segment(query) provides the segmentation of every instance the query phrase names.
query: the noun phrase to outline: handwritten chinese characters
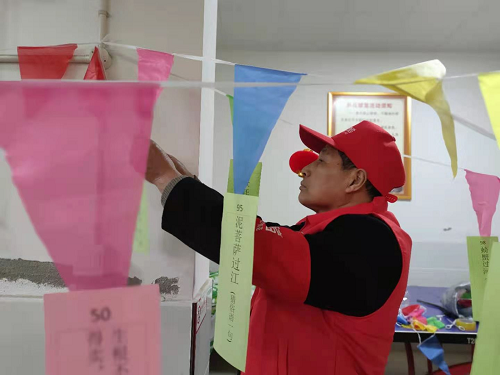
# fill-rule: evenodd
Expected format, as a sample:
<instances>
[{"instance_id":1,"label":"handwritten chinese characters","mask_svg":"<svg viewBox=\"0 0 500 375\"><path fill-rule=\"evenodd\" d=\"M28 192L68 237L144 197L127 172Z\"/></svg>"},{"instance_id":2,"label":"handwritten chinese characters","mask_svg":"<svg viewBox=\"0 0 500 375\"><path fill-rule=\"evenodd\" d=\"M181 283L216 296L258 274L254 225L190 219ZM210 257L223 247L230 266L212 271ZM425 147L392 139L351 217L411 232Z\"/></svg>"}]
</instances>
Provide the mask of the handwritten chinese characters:
<instances>
[{"instance_id":1,"label":"handwritten chinese characters","mask_svg":"<svg viewBox=\"0 0 500 375\"><path fill-rule=\"evenodd\" d=\"M483 268L483 274L486 275L487 275L489 267L489 259L490 257L488 247L486 241L482 240L480 241L481 249L481 256Z\"/></svg>"},{"instance_id":2,"label":"handwritten chinese characters","mask_svg":"<svg viewBox=\"0 0 500 375\"><path fill-rule=\"evenodd\" d=\"M258 197L250 195L243 195L227 193L225 197L222 227L218 298L217 303L217 309L214 345L219 354L235 367L243 371L245 367L248 334L253 265L253 250L258 201Z\"/></svg>"},{"instance_id":3,"label":"handwritten chinese characters","mask_svg":"<svg viewBox=\"0 0 500 375\"><path fill-rule=\"evenodd\" d=\"M493 243L498 241L498 237L467 237L467 245L471 288L472 304L472 312L474 320L481 321L482 310L485 289L488 277L492 248Z\"/></svg>"},{"instance_id":4,"label":"handwritten chinese characters","mask_svg":"<svg viewBox=\"0 0 500 375\"><path fill-rule=\"evenodd\" d=\"M46 339L46 373L53 375L126 375L131 374L160 375L160 355L159 292L158 285L147 285L146 286L119 288L44 295Z\"/></svg>"}]
</instances>

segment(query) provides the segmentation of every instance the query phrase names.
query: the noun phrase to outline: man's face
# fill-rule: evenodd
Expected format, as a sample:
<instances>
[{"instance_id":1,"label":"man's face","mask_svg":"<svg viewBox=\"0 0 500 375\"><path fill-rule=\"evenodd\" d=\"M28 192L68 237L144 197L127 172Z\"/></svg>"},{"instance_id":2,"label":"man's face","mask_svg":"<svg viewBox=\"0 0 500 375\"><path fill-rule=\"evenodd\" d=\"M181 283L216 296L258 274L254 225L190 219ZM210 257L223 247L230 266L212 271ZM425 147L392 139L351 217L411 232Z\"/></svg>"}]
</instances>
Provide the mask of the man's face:
<instances>
[{"instance_id":1,"label":"man's face","mask_svg":"<svg viewBox=\"0 0 500 375\"><path fill-rule=\"evenodd\" d=\"M351 185L353 178L353 170L344 170L342 166L342 160L337 150L330 146L325 146L325 148L321 151L317 160L305 167L302 171L304 175L300 188L299 201L300 203L316 212L326 212L341 206L346 203L347 193L346 189Z\"/></svg>"}]
</instances>

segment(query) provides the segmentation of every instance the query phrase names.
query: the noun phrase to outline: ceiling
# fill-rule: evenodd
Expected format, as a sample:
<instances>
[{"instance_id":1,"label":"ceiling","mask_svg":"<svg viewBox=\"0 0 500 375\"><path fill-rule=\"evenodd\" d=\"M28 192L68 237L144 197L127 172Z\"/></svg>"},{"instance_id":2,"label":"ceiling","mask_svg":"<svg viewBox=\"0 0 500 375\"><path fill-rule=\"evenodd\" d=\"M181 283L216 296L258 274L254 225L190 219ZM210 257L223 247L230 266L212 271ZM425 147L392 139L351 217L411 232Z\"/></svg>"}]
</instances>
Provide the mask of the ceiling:
<instances>
[{"instance_id":1,"label":"ceiling","mask_svg":"<svg viewBox=\"0 0 500 375\"><path fill-rule=\"evenodd\" d=\"M430 51L465 52L500 52L500 0L287 0L219 0L218 27L218 49L262 50L267 51Z\"/></svg>"}]
</instances>

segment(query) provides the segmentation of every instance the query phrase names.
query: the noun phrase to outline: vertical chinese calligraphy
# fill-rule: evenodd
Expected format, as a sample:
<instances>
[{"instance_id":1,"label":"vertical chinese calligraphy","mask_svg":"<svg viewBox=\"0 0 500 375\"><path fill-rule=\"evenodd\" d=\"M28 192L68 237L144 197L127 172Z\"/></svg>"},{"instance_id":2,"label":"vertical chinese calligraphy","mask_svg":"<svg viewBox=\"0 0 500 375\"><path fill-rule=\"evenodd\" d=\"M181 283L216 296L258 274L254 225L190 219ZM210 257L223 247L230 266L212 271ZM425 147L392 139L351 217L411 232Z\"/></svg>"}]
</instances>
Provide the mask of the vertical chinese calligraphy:
<instances>
[{"instance_id":1,"label":"vertical chinese calligraphy","mask_svg":"<svg viewBox=\"0 0 500 375\"><path fill-rule=\"evenodd\" d=\"M87 339L88 343L88 348L89 366L94 369L98 371L104 370L104 362L103 339L103 332L99 329L94 329L90 331L89 330Z\"/></svg>"},{"instance_id":2,"label":"vertical chinese calligraphy","mask_svg":"<svg viewBox=\"0 0 500 375\"><path fill-rule=\"evenodd\" d=\"M219 281L214 347L223 358L239 370L244 371L246 363L246 354L248 342L248 336L251 292L252 286L254 237L258 203L258 197L252 194L248 195L227 193L225 197L223 219L222 224ZM257 186L253 186L254 192ZM252 186L249 191L252 193Z\"/></svg>"},{"instance_id":3,"label":"vertical chinese calligraphy","mask_svg":"<svg viewBox=\"0 0 500 375\"><path fill-rule=\"evenodd\" d=\"M471 288L473 318L479 322L481 318L484 293L488 277L492 248L493 243L498 241L498 237L467 237L468 258L469 264L469 269Z\"/></svg>"},{"instance_id":4,"label":"vertical chinese calligraphy","mask_svg":"<svg viewBox=\"0 0 500 375\"><path fill-rule=\"evenodd\" d=\"M127 332L121 328L116 328L113 332L113 356L115 375L123 375L128 374L128 357L127 336Z\"/></svg>"}]
</instances>

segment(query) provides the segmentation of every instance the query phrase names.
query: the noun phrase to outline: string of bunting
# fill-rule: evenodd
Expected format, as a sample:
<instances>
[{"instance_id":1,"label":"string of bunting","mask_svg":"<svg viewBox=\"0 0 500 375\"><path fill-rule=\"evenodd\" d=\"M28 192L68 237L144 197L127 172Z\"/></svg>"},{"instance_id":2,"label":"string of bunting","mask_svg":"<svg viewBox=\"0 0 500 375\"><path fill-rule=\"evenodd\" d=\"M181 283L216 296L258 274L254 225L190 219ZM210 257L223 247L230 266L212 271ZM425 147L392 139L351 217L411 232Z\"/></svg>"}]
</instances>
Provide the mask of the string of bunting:
<instances>
[{"instance_id":1,"label":"string of bunting","mask_svg":"<svg viewBox=\"0 0 500 375\"><path fill-rule=\"evenodd\" d=\"M104 82L106 77L97 46L85 75L86 82L103 82L99 85L60 82L76 49L76 44L45 47L18 47L21 79L53 79L42 84L38 82L6 82L0 84L0 93L4 99L0 104L0 145L5 149L15 183L36 230L55 262L62 277L70 290L118 288L126 285L133 244L140 226L147 226L147 220L141 220L140 201L153 115L153 107L163 87L208 88L228 97L233 121L233 191L225 195L221 258L228 260L221 264L219 301L229 314L219 314L216 323L215 347L223 357L240 370L245 371L250 304L234 301L247 301L251 286L254 222L259 198L247 196L248 184L268 141L270 135L290 97L298 86L361 85L379 85L427 104L435 110L440 120L443 138L449 156L453 177L457 175L458 167L454 119L442 86L447 71L441 61L433 60L370 76L351 83L327 82L300 82L306 74L236 64L222 60L183 54L170 54L102 40L102 45L135 50L138 57L138 79L144 83L138 86L129 81ZM477 216L481 237L491 236L491 224L500 193L500 179L495 176L480 174L465 169L473 206ZM172 82L168 80L175 57L234 66L234 82ZM497 104L500 93L500 72L452 76L447 79L477 77L496 138L500 142L500 109ZM61 301L54 298L46 299L47 337L55 336L55 330L66 329L57 318L56 307ZM158 317L157 290L136 292L132 297L145 297ZM247 257L236 269L230 264L235 262L234 241L245 245ZM52 371L58 364L53 343L49 341L47 352L47 370ZM137 318L137 311L120 311L117 306L117 315L129 320ZM71 205L68 193L78 186L78 201ZM155 365L159 363L159 350L153 350L150 359ZM127 181L128 189L117 189L114 181ZM219 89L225 87L234 88L234 98ZM403 155L407 157L440 165L449 164ZM123 292L118 291L105 295L111 300ZM158 331L158 318L151 324L151 330ZM68 293L67 299L78 300L76 293ZM53 163L53 154L58 154L60 163ZM310 77L333 78L310 73ZM234 321L238 321L238 329L233 328Z\"/></svg>"}]
</instances>

